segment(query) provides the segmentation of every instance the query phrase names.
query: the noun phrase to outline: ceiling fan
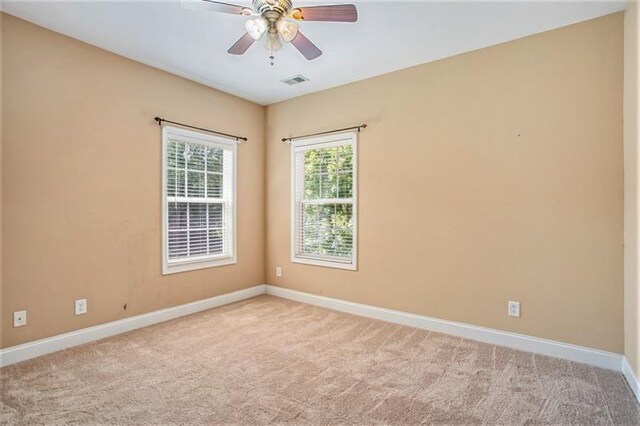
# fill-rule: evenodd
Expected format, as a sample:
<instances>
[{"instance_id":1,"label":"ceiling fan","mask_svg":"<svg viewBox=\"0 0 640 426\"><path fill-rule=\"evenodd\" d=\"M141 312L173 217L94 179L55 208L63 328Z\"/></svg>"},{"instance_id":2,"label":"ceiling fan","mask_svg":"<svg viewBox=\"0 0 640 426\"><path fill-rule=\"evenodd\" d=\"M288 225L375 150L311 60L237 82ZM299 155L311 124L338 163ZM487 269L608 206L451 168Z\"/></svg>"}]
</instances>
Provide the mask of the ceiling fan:
<instances>
[{"instance_id":1,"label":"ceiling fan","mask_svg":"<svg viewBox=\"0 0 640 426\"><path fill-rule=\"evenodd\" d=\"M279 50L282 46L282 40L290 43L309 61L317 58L323 53L320 49L299 31L297 21L346 22L356 22L358 18L356 6L351 4L302 7L294 7L291 0L253 0L253 8L209 0L182 0L182 4L185 8L246 16L258 16L245 23L246 33L234 44L229 48L228 53L235 55L242 55L252 46L254 42L264 38L264 46L271 51L271 65L273 65L273 51Z\"/></svg>"}]
</instances>

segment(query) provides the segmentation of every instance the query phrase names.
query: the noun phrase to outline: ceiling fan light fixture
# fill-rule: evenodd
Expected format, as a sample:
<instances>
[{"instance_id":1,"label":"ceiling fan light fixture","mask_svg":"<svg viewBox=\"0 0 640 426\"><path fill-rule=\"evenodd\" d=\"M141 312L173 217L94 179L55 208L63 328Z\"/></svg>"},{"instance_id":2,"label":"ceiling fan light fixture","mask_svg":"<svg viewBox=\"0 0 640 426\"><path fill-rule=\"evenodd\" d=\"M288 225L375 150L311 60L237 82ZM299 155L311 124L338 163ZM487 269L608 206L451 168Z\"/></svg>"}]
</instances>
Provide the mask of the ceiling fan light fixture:
<instances>
[{"instance_id":1,"label":"ceiling fan light fixture","mask_svg":"<svg viewBox=\"0 0 640 426\"><path fill-rule=\"evenodd\" d=\"M255 19L249 20L245 23L245 28L250 37L257 41L264 35L268 28L268 22L262 17L260 17Z\"/></svg>"},{"instance_id":2,"label":"ceiling fan light fixture","mask_svg":"<svg viewBox=\"0 0 640 426\"><path fill-rule=\"evenodd\" d=\"M298 22L346 22L353 23L358 21L358 14L357 7L353 4L330 4L326 5L294 7L294 0L251 0L251 7L244 5L230 4L225 1L207 0L182 0L183 7L247 17L257 16L245 22L246 32L226 51L231 55L243 55L257 41L264 38L263 43L266 48L272 52L270 57L272 66L274 61L273 51L279 50L282 46L283 41L288 42L309 61L315 60L324 53L298 29Z\"/></svg>"},{"instance_id":3,"label":"ceiling fan light fixture","mask_svg":"<svg viewBox=\"0 0 640 426\"><path fill-rule=\"evenodd\" d=\"M282 43L279 34L276 32L269 32L265 38L264 43L265 48L268 50L272 51L276 51L282 48Z\"/></svg>"},{"instance_id":4,"label":"ceiling fan light fixture","mask_svg":"<svg viewBox=\"0 0 640 426\"><path fill-rule=\"evenodd\" d=\"M303 19L302 10L298 8L297 8L290 12L290 17L297 20L301 20Z\"/></svg>"},{"instance_id":5,"label":"ceiling fan light fixture","mask_svg":"<svg viewBox=\"0 0 640 426\"><path fill-rule=\"evenodd\" d=\"M284 19L281 19L277 22L276 27L278 32L282 37L285 42L291 42L296 36L298 32L298 25L294 22L289 21Z\"/></svg>"}]
</instances>

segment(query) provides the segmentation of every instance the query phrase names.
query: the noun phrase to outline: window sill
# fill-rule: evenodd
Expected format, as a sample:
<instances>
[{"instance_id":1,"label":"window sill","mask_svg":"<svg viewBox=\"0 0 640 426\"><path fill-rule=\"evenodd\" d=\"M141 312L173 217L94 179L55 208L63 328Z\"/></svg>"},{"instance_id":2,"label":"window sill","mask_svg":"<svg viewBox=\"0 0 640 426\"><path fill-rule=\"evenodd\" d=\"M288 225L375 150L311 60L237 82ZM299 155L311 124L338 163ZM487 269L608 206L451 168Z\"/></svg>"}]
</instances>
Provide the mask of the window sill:
<instances>
[{"instance_id":1,"label":"window sill","mask_svg":"<svg viewBox=\"0 0 640 426\"><path fill-rule=\"evenodd\" d=\"M202 269L237 264L237 260L235 256L234 257L230 257L218 259L202 260L188 262L188 261L177 263L168 263L164 261L162 275L167 275L176 273L185 272Z\"/></svg>"},{"instance_id":2,"label":"window sill","mask_svg":"<svg viewBox=\"0 0 640 426\"><path fill-rule=\"evenodd\" d=\"M324 260L294 256L291 260L292 263L297 263L330 268L357 271L357 267L356 263L343 263L341 262Z\"/></svg>"}]
</instances>

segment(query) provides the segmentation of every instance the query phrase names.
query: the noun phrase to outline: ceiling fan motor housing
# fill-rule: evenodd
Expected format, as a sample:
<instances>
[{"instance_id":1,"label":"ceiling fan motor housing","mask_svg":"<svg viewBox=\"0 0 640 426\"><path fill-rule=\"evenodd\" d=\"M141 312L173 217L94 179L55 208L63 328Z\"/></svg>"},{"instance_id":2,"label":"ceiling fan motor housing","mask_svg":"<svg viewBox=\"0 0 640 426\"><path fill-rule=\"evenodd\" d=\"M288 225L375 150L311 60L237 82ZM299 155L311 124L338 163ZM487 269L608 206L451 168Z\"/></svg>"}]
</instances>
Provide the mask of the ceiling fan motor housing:
<instances>
[{"instance_id":1,"label":"ceiling fan motor housing","mask_svg":"<svg viewBox=\"0 0 640 426\"><path fill-rule=\"evenodd\" d=\"M292 9L293 5L291 0L253 0L253 6L255 11L261 14L271 11L272 12L276 12L282 16L286 16L291 9Z\"/></svg>"}]
</instances>

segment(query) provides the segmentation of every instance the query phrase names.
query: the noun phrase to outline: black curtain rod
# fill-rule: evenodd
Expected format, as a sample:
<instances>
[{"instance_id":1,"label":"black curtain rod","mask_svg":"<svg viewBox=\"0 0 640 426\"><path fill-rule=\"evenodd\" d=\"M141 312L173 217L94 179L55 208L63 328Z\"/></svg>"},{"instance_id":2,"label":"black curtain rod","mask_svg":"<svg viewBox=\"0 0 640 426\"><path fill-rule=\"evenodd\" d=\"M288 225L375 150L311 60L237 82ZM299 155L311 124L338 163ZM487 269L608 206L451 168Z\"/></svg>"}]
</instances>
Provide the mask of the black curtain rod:
<instances>
[{"instance_id":1,"label":"black curtain rod","mask_svg":"<svg viewBox=\"0 0 640 426\"><path fill-rule=\"evenodd\" d=\"M229 134L208 129L204 128L197 127L190 125L182 123L172 121L164 119L160 117L154 117L154 120L161 126L163 122L169 123L173 124L192 129L208 132L213 134L230 138L235 139L238 141L247 141L248 139L247 137L243 137Z\"/></svg>"},{"instance_id":2,"label":"black curtain rod","mask_svg":"<svg viewBox=\"0 0 640 426\"><path fill-rule=\"evenodd\" d=\"M339 129L322 132L310 134L299 136L294 136L286 138L282 138L282 142L290 142L294 140L294 139L298 139L329 134L347 131L350 130L357 130L359 132L367 127L367 124L361 124L363 125L354 126L346 128Z\"/></svg>"}]
</instances>

